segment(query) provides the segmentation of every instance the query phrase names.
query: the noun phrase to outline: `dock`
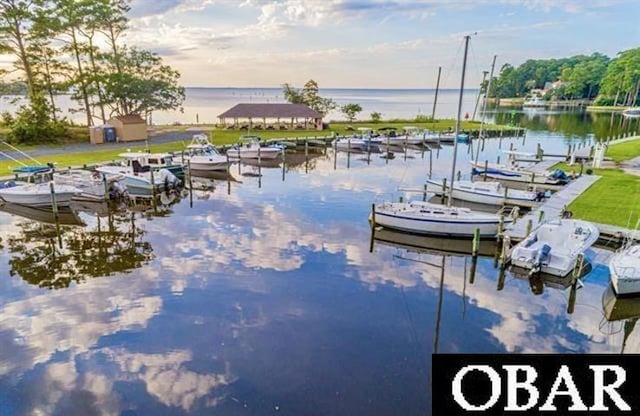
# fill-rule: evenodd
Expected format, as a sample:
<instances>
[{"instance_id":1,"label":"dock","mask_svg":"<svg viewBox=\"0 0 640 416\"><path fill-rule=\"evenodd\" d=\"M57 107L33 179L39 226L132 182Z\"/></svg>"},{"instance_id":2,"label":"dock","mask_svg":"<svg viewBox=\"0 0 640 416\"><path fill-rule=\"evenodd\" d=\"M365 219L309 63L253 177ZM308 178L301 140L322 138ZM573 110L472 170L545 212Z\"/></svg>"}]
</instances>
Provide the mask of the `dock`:
<instances>
[{"instance_id":1,"label":"dock","mask_svg":"<svg viewBox=\"0 0 640 416\"><path fill-rule=\"evenodd\" d=\"M583 175L578 178L567 185L561 190L555 193L544 203L517 220L516 222L507 226L503 232L503 237L506 236L510 237L511 241L522 241L527 235L528 222L531 223L530 227L536 227L541 220L561 217L566 207L594 183L601 178L600 176L592 175Z\"/></svg>"}]
</instances>

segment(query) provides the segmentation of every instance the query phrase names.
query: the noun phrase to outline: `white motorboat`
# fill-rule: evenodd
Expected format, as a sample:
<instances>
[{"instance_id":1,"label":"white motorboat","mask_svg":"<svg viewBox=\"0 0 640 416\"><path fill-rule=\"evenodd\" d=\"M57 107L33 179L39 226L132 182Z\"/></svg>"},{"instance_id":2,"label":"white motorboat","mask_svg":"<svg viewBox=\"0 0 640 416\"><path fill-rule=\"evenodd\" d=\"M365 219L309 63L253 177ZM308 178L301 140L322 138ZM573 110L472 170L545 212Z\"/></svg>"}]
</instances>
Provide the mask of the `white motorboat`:
<instances>
[{"instance_id":1,"label":"white motorboat","mask_svg":"<svg viewBox=\"0 0 640 416\"><path fill-rule=\"evenodd\" d=\"M80 191L77 188L65 185L57 185L53 184L53 193L51 186L52 182L45 182L37 184L28 183L24 184L19 184L11 180L9 183L5 183L6 188L0 188L0 197L6 202L16 204L36 207L49 206L53 206L54 202L59 207L65 207L69 206L74 195Z\"/></svg>"},{"instance_id":2,"label":"white motorboat","mask_svg":"<svg viewBox=\"0 0 640 416\"><path fill-rule=\"evenodd\" d=\"M351 137L343 137L335 140L334 145L337 149L342 150L353 150L366 151L370 149L377 149L379 143L371 140L367 138L353 136Z\"/></svg>"},{"instance_id":3,"label":"white motorboat","mask_svg":"<svg viewBox=\"0 0 640 416\"><path fill-rule=\"evenodd\" d=\"M112 193L122 194L125 190L124 186L118 182L124 179L124 175L106 175L97 171L75 170L62 171L54 173L53 177L56 184L72 186L78 189L78 193L74 197L74 199L96 200L99 201L109 199Z\"/></svg>"},{"instance_id":4,"label":"white motorboat","mask_svg":"<svg viewBox=\"0 0 640 416\"><path fill-rule=\"evenodd\" d=\"M466 208L451 207L451 187L447 206L424 202L388 202L374 205L370 220L376 225L412 233L445 235L457 237L472 237L478 229L481 236L495 236L498 232L501 223L508 223L513 220L510 216L506 218L500 213L486 213L474 211ZM459 134L467 53L470 36L466 36L462 76L454 138ZM451 182L453 182L457 155L457 141L454 141L452 164Z\"/></svg>"},{"instance_id":5,"label":"white motorboat","mask_svg":"<svg viewBox=\"0 0 640 416\"><path fill-rule=\"evenodd\" d=\"M187 147L185 159L189 161L189 165L192 170L205 171L223 171L228 169L229 163L227 157L219 153L213 145L209 141L206 135L202 134L197 134L193 136L192 142Z\"/></svg>"},{"instance_id":6,"label":"white motorboat","mask_svg":"<svg viewBox=\"0 0 640 416\"><path fill-rule=\"evenodd\" d=\"M630 118L636 118L640 117L640 107L631 107L626 109L622 112L623 116Z\"/></svg>"},{"instance_id":7,"label":"white motorboat","mask_svg":"<svg viewBox=\"0 0 640 416\"><path fill-rule=\"evenodd\" d=\"M16 175L18 180L11 180L0 184L0 198L8 203L37 207L52 206L64 207L69 206L72 198L75 194L80 193L78 189L72 186L55 184L51 179L52 168L43 166L25 166L12 170Z\"/></svg>"},{"instance_id":8,"label":"white motorboat","mask_svg":"<svg viewBox=\"0 0 640 416\"><path fill-rule=\"evenodd\" d=\"M242 136L240 144L228 149L226 153L231 159L275 159L279 157L283 154L284 148L283 146L277 145L262 146L260 143L260 138L256 136Z\"/></svg>"},{"instance_id":9,"label":"white motorboat","mask_svg":"<svg viewBox=\"0 0 640 416\"><path fill-rule=\"evenodd\" d=\"M148 166L152 169L156 170L165 169L170 171L175 176L184 176L184 169L182 165L177 163L173 160L174 155L170 153L156 153L134 152L126 152L119 155L127 166L133 166L134 161L138 162L140 166Z\"/></svg>"},{"instance_id":10,"label":"white motorboat","mask_svg":"<svg viewBox=\"0 0 640 416\"><path fill-rule=\"evenodd\" d=\"M122 184L124 183L128 192L131 193L142 190L147 191L164 191L176 187L181 183L179 179L167 169L152 170L149 166L141 166L137 161L133 161L132 166L116 165L106 165L97 167L96 171L107 175L107 179L119 176L123 176Z\"/></svg>"},{"instance_id":11,"label":"white motorboat","mask_svg":"<svg viewBox=\"0 0 640 416\"><path fill-rule=\"evenodd\" d=\"M519 203L533 205L534 202L539 201L544 197L544 193L533 192L508 188L504 187L502 183L495 181L479 182L467 181L462 180L453 182L452 196L454 199L488 205L521 204ZM438 195L442 195L442 182L428 178L427 184L432 186L429 189L433 191ZM447 183L445 192L449 191L450 185L451 184Z\"/></svg>"},{"instance_id":12,"label":"white motorboat","mask_svg":"<svg viewBox=\"0 0 640 416\"><path fill-rule=\"evenodd\" d=\"M640 244L630 245L625 247L611 256L609 263L610 276L612 285L618 295L635 294L640 293Z\"/></svg>"},{"instance_id":13,"label":"white motorboat","mask_svg":"<svg viewBox=\"0 0 640 416\"><path fill-rule=\"evenodd\" d=\"M587 221L568 219L558 219L544 222L534 229L526 239L516 245L511 252L510 259L513 266L528 270L533 274L538 272L561 277L568 275L575 267L578 256L594 244L600 235L597 227Z\"/></svg>"},{"instance_id":14,"label":"white motorboat","mask_svg":"<svg viewBox=\"0 0 640 416\"><path fill-rule=\"evenodd\" d=\"M497 234L501 220L500 215L473 211L467 208L445 206L433 203L418 201L410 202L391 202L375 205L375 224L392 229L419 234L440 235L455 237L467 237L472 236L478 228L482 237L492 237ZM503 218L504 224L508 224L514 220L509 216Z\"/></svg>"}]
</instances>

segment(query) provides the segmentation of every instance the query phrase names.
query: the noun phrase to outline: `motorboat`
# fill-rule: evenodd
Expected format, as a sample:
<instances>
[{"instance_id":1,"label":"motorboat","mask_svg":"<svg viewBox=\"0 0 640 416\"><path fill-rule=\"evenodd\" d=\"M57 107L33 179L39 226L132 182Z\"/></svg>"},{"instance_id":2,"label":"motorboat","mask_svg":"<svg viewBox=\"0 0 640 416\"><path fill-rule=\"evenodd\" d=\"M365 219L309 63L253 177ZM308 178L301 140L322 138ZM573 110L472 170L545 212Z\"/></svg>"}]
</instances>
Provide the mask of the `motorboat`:
<instances>
[{"instance_id":1,"label":"motorboat","mask_svg":"<svg viewBox=\"0 0 640 416\"><path fill-rule=\"evenodd\" d=\"M240 142L240 144L230 148L225 152L231 159L275 159L281 156L284 151L284 147L280 145L276 145L262 146L260 143L260 138L256 136L242 136Z\"/></svg>"},{"instance_id":2,"label":"motorboat","mask_svg":"<svg viewBox=\"0 0 640 416\"><path fill-rule=\"evenodd\" d=\"M636 118L640 117L640 107L631 107L626 109L622 112L623 116L630 118Z\"/></svg>"},{"instance_id":3,"label":"motorboat","mask_svg":"<svg viewBox=\"0 0 640 416\"><path fill-rule=\"evenodd\" d=\"M78 193L74 197L74 199L96 200L98 201L110 199L114 196L122 195L126 190L125 187L118 182L124 179L124 175L106 175L100 172L74 169L71 169L66 171L56 172L52 175L56 184L72 186L78 189Z\"/></svg>"},{"instance_id":4,"label":"motorboat","mask_svg":"<svg viewBox=\"0 0 640 416\"><path fill-rule=\"evenodd\" d=\"M514 220L511 216L505 216L504 212L488 213L474 211L470 209L451 206L452 197L450 188L447 206L421 201L395 202L386 202L378 204L374 204L370 219L374 227L378 225L392 229L411 233L443 235L455 237L473 237L478 230L481 237L495 236L498 232L501 224L508 224ZM463 68L454 138L460 134L460 125L467 53L470 36L466 36ZM454 179L458 142L454 141L451 176L451 183Z\"/></svg>"},{"instance_id":5,"label":"motorboat","mask_svg":"<svg viewBox=\"0 0 640 416\"><path fill-rule=\"evenodd\" d=\"M335 148L339 150L353 150L362 151L373 150L377 150L380 143L380 141L373 141L368 138L366 138L355 136L351 136L347 137L342 137L335 140L334 143Z\"/></svg>"},{"instance_id":6,"label":"motorboat","mask_svg":"<svg viewBox=\"0 0 640 416\"><path fill-rule=\"evenodd\" d=\"M540 201L544 198L544 193L527 191L508 188L498 181L477 182L461 180L462 181L454 181L453 185L452 196L454 199L482 204L499 206L507 204L516 205L520 204L525 205L532 206L535 202ZM443 182L428 178L427 182L429 189L433 191L438 195L442 195L443 191ZM447 183L444 192L448 191L451 185Z\"/></svg>"},{"instance_id":7,"label":"motorboat","mask_svg":"<svg viewBox=\"0 0 640 416\"><path fill-rule=\"evenodd\" d=\"M440 235L455 237L468 237L473 236L476 229L480 231L480 237L494 237L498 232L500 224L510 224L513 220L510 214L501 218L499 214L474 211L467 208L445 206L429 202L413 201L411 202L391 202L375 205L374 212L371 217L375 224L392 229L419 234Z\"/></svg>"},{"instance_id":8,"label":"motorboat","mask_svg":"<svg viewBox=\"0 0 640 416\"><path fill-rule=\"evenodd\" d=\"M627 245L610 257L609 265L610 275L612 285L618 295L624 295L640 293L640 244L634 245Z\"/></svg>"},{"instance_id":9,"label":"motorboat","mask_svg":"<svg viewBox=\"0 0 640 416\"><path fill-rule=\"evenodd\" d=\"M194 135L191 143L187 146L185 158L189 163L190 169L200 171L223 171L228 169L229 163L227 157L219 153L216 149L209 141L206 135L201 134Z\"/></svg>"},{"instance_id":10,"label":"motorboat","mask_svg":"<svg viewBox=\"0 0 640 416\"><path fill-rule=\"evenodd\" d=\"M533 275L538 272L561 277L567 276L575 268L578 256L582 254L596 242L599 236L599 231L596 226L586 221L569 219L557 219L541 223L521 242L516 245L511 252L510 259L512 265L527 270Z\"/></svg>"},{"instance_id":11,"label":"motorboat","mask_svg":"<svg viewBox=\"0 0 640 416\"><path fill-rule=\"evenodd\" d=\"M469 143L469 135L465 133L460 133L456 134L453 132L449 132L445 133L438 133L438 139L443 143L452 143L455 141L454 140L459 143Z\"/></svg>"},{"instance_id":12,"label":"motorboat","mask_svg":"<svg viewBox=\"0 0 640 416\"><path fill-rule=\"evenodd\" d=\"M152 169L156 170L165 169L169 171L175 176L180 177L184 175L184 168L182 164L177 163L173 160L174 156L172 153L156 153L134 152L127 152L118 155L127 166L132 166L134 161L138 162L141 166L148 166Z\"/></svg>"},{"instance_id":13,"label":"motorboat","mask_svg":"<svg viewBox=\"0 0 640 416\"><path fill-rule=\"evenodd\" d=\"M55 184L51 179L52 170L50 167L38 166L24 166L13 170L14 174L16 174L17 180L10 180L0 184L0 198L8 203L30 206L40 207L49 206L64 207L69 206L72 198L75 194L80 193L78 189L72 186Z\"/></svg>"},{"instance_id":14,"label":"motorboat","mask_svg":"<svg viewBox=\"0 0 640 416\"><path fill-rule=\"evenodd\" d=\"M126 185L127 192L132 193L143 191L163 191L174 188L180 185L181 181L172 173L167 169L161 169L155 170L148 166L141 166L137 160L134 160L130 166L120 165L105 165L97 167L95 170L106 175L107 179L120 176L123 176L122 183Z\"/></svg>"}]
</instances>

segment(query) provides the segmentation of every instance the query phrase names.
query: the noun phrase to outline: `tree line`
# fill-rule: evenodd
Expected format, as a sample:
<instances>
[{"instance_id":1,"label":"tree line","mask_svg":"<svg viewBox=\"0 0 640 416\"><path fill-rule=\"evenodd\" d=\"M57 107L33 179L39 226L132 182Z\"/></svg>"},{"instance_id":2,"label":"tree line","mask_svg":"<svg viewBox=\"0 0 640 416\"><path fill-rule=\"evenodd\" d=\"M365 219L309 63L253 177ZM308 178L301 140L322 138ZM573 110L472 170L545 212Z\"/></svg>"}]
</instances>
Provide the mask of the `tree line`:
<instances>
[{"instance_id":1,"label":"tree line","mask_svg":"<svg viewBox=\"0 0 640 416\"><path fill-rule=\"evenodd\" d=\"M546 99L595 99L595 103L599 105L619 105L632 106L637 104L640 87L640 48L634 48L619 53L616 57L612 59L600 53L595 53L589 56L579 55L568 58L529 60L516 67L508 63L503 65L498 76L493 78L492 87L489 96L500 98L524 97L530 94L532 89L542 89L549 84L560 80L553 89L547 91ZM482 88L486 89L488 82L484 81Z\"/></svg>"},{"instance_id":2,"label":"tree line","mask_svg":"<svg viewBox=\"0 0 640 416\"><path fill-rule=\"evenodd\" d=\"M13 56L13 68L0 74L3 85L14 85L17 78L23 85L30 104L22 107L15 116L3 115L4 122L10 127L11 133L19 142L52 139L61 134L68 122L62 118L56 101L61 94L69 94L78 105L73 111L83 112L87 126L105 122L113 116L132 114L147 115L153 111L179 108L185 97L184 88L178 84L180 74L167 65L154 53L125 45L123 38L128 29L129 0L0 0L0 53Z\"/></svg>"}]
</instances>

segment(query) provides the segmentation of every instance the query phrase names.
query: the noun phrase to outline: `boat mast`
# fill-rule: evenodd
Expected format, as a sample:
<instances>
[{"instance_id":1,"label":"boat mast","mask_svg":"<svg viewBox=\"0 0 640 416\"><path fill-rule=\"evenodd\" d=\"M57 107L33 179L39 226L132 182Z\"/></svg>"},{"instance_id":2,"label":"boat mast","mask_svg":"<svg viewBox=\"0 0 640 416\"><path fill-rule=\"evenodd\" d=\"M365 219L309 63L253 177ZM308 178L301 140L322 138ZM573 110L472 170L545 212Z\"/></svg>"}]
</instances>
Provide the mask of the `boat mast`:
<instances>
[{"instance_id":1,"label":"boat mast","mask_svg":"<svg viewBox=\"0 0 640 416\"><path fill-rule=\"evenodd\" d=\"M437 81L436 85L435 94L431 118L432 123L435 123L435 114L438 97L441 73L441 66L439 66L438 69Z\"/></svg>"},{"instance_id":2,"label":"boat mast","mask_svg":"<svg viewBox=\"0 0 640 416\"><path fill-rule=\"evenodd\" d=\"M449 192L447 206L451 206L453 187L455 176L456 170L456 164L458 141L458 137L460 130L460 125L462 106L466 66L467 57L469 40L470 40L470 35L466 35L464 39L465 39L465 45L463 61L460 91L459 98L456 121L455 125L454 140L454 145L452 166L451 179L449 186Z\"/></svg>"},{"instance_id":3,"label":"boat mast","mask_svg":"<svg viewBox=\"0 0 640 416\"><path fill-rule=\"evenodd\" d=\"M491 89L493 76L494 72L497 55L494 55L491 67L490 75L486 89L483 99L481 123L478 138L478 147L476 153L475 162L477 165L480 148L480 142L483 138L486 112L486 108L489 94Z\"/></svg>"}]
</instances>

